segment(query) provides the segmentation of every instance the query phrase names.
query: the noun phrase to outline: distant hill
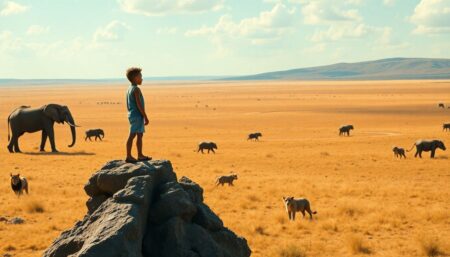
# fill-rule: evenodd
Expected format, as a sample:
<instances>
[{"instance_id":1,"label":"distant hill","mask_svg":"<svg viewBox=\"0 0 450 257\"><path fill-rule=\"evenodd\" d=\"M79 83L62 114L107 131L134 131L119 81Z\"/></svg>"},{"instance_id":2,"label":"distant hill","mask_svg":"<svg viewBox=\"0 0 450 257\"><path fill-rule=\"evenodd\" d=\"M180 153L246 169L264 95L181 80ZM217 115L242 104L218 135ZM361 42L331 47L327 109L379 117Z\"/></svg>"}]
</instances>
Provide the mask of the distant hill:
<instances>
[{"instance_id":1,"label":"distant hill","mask_svg":"<svg viewBox=\"0 0 450 257\"><path fill-rule=\"evenodd\" d=\"M263 73L253 75L233 76L178 76L156 77L147 77L143 80L159 83L183 82L216 81L260 80L402 80L425 79L450 79L450 59L412 58L392 58L380 60L360 62L356 63L340 63L324 66L313 67ZM127 84L127 80L123 78L89 79L0 79L0 86L29 85L50 85L73 84L89 85L92 84L116 84L120 83Z\"/></svg>"},{"instance_id":2,"label":"distant hill","mask_svg":"<svg viewBox=\"0 0 450 257\"><path fill-rule=\"evenodd\" d=\"M80 85L103 84L107 85L110 84L127 84L129 83L126 78L117 78L95 79L0 79L0 86L11 86L30 85L34 86L45 85L60 85L75 84ZM171 82L209 81L213 81L220 78L224 78L222 76L167 76L165 77L145 77L143 81L159 82L163 83L164 82L170 83Z\"/></svg>"},{"instance_id":3,"label":"distant hill","mask_svg":"<svg viewBox=\"0 0 450 257\"><path fill-rule=\"evenodd\" d=\"M283 71L270 72L252 75L223 78L222 80L392 80L425 79L450 79L450 59L409 58L392 58L380 60L352 63L339 63L331 65L307 68L294 69Z\"/></svg>"}]
</instances>

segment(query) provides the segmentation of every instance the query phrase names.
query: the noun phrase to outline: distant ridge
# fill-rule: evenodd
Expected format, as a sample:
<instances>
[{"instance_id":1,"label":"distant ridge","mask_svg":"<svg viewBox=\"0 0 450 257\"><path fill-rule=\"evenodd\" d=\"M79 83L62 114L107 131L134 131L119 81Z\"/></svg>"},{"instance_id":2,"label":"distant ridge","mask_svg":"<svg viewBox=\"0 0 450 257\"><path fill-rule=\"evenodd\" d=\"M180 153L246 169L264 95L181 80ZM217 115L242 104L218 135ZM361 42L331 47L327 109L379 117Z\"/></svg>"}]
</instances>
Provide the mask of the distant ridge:
<instances>
[{"instance_id":1,"label":"distant ridge","mask_svg":"<svg viewBox=\"0 0 450 257\"><path fill-rule=\"evenodd\" d=\"M222 80L402 80L425 79L450 79L450 59L411 58L391 58L378 60L353 63L340 63L324 66L313 67L263 73L252 75L223 78Z\"/></svg>"},{"instance_id":2,"label":"distant ridge","mask_svg":"<svg viewBox=\"0 0 450 257\"><path fill-rule=\"evenodd\" d=\"M391 58L379 60L359 62L355 63L339 63L330 65L270 72L251 75L231 76L176 76L154 77L145 77L144 80L154 82L183 82L234 81L269 80L324 80L328 81L337 80L385 80L446 79L450 79L450 59L414 58ZM51 85L78 84L82 85L99 84L117 84L122 83L126 84L129 82L124 78L84 79L0 79L0 86L31 85Z\"/></svg>"},{"instance_id":3,"label":"distant ridge","mask_svg":"<svg viewBox=\"0 0 450 257\"><path fill-rule=\"evenodd\" d=\"M117 83L127 84L129 83L126 78L117 78L95 79L0 79L0 86L9 86L32 85L36 86L43 85L62 85L75 84L80 85L103 84L119 84ZM143 81L162 82L166 82L189 81L211 81L225 77L223 76L168 76L166 77L145 77Z\"/></svg>"}]
</instances>

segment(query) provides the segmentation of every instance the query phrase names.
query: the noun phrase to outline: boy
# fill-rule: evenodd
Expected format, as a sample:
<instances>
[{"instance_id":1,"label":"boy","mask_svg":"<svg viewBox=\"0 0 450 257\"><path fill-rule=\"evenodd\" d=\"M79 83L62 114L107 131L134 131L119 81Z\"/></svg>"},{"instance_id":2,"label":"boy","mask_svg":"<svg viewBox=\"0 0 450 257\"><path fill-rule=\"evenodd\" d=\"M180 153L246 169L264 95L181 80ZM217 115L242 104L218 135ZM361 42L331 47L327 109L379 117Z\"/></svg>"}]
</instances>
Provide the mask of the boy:
<instances>
[{"instance_id":1,"label":"boy","mask_svg":"<svg viewBox=\"0 0 450 257\"><path fill-rule=\"evenodd\" d=\"M149 122L145 110L145 105L143 96L139 87L138 86L142 84L143 79L142 78L141 69L133 67L127 70L126 75L131 84L128 89L126 97L128 114L128 119L130 123L130 133L127 141L126 146L127 153L126 162L130 163L134 163L140 161L146 161L151 160L151 157L146 156L142 153L142 149L143 145L142 140L143 134L145 130L144 126L147 126ZM138 157L136 160L131 153L133 141L137 135L137 140L136 144L138 152Z\"/></svg>"}]
</instances>

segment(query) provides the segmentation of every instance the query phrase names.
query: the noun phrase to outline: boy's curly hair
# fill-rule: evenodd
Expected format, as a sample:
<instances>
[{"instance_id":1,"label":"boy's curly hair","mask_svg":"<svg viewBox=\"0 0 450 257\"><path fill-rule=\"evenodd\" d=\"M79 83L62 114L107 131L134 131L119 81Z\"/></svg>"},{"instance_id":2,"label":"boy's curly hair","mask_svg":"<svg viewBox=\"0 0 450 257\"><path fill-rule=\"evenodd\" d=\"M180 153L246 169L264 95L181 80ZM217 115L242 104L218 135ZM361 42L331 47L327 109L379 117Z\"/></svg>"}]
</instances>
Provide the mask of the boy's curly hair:
<instances>
[{"instance_id":1,"label":"boy's curly hair","mask_svg":"<svg viewBox=\"0 0 450 257\"><path fill-rule=\"evenodd\" d=\"M128 68L126 72L126 76L128 80L132 83L134 81L132 81L134 77L141 73L142 69L137 67L130 67L132 68Z\"/></svg>"}]
</instances>

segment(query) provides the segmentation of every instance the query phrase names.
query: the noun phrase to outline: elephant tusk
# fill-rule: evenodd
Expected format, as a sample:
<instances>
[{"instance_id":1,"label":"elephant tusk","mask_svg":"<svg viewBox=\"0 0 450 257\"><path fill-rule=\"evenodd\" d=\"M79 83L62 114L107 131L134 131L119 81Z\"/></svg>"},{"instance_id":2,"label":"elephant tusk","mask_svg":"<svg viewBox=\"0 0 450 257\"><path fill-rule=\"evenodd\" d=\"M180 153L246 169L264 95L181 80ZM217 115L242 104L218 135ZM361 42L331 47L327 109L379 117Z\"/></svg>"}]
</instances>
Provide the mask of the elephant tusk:
<instances>
[{"instance_id":1,"label":"elephant tusk","mask_svg":"<svg viewBox=\"0 0 450 257\"><path fill-rule=\"evenodd\" d=\"M82 126L75 125L67 121L66 122L67 124L73 127L80 127Z\"/></svg>"}]
</instances>

